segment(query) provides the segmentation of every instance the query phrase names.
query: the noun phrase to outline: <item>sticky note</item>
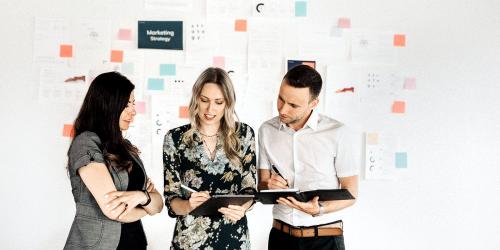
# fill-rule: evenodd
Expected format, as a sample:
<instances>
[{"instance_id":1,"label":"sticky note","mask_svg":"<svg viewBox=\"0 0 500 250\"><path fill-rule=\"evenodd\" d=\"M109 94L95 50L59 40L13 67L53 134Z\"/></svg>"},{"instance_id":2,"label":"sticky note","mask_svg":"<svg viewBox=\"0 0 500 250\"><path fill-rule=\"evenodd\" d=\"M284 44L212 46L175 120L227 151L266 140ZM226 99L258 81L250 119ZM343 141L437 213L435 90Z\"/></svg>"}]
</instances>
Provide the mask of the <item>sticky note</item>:
<instances>
[{"instance_id":1,"label":"sticky note","mask_svg":"<svg viewBox=\"0 0 500 250\"><path fill-rule=\"evenodd\" d=\"M60 57L67 58L71 58L72 56L72 45L63 44L61 45L60 46Z\"/></svg>"},{"instance_id":2,"label":"sticky note","mask_svg":"<svg viewBox=\"0 0 500 250\"><path fill-rule=\"evenodd\" d=\"M213 59L213 66L216 67L221 68L225 68L225 57L223 56L214 56Z\"/></svg>"},{"instance_id":3,"label":"sticky note","mask_svg":"<svg viewBox=\"0 0 500 250\"><path fill-rule=\"evenodd\" d=\"M395 113L405 113L405 102L403 101L394 101L394 103L392 105L392 112Z\"/></svg>"},{"instance_id":4,"label":"sticky note","mask_svg":"<svg viewBox=\"0 0 500 250\"><path fill-rule=\"evenodd\" d=\"M315 68L315 62L302 62L303 65L306 65L312 68Z\"/></svg>"},{"instance_id":5,"label":"sticky note","mask_svg":"<svg viewBox=\"0 0 500 250\"><path fill-rule=\"evenodd\" d=\"M174 64L160 64L160 75L165 76L175 76L176 74L176 65Z\"/></svg>"},{"instance_id":6,"label":"sticky note","mask_svg":"<svg viewBox=\"0 0 500 250\"><path fill-rule=\"evenodd\" d=\"M295 4L295 15L296 17L300 17L307 16L307 2L305 1L296 1Z\"/></svg>"},{"instance_id":7,"label":"sticky note","mask_svg":"<svg viewBox=\"0 0 500 250\"><path fill-rule=\"evenodd\" d=\"M189 108L186 106L180 106L179 109L179 118L183 118L185 119L189 118Z\"/></svg>"},{"instance_id":8,"label":"sticky note","mask_svg":"<svg viewBox=\"0 0 500 250\"><path fill-rule=\"evenodd\" d=\"M135 109L138 114L145 114L145 107L146 105L144 101L136 101L135 105Z\"/></svg>"},{"instance_id":9,"label":"sticky note","mask_svg":"<svg viewBox=\"0 0 500 250\"><path fill-rule=\"evenodd\" d=\"M132 31L129 29L119 29L118 34L118 39L121 40L132 40Z\"/></svg>"},{"instance_id":10,"label":"sticky note","mask_svg":"<svg viewBox=\"0 0 500 250\"><path fill-rule=\"evenodd\" d=\"M378 144L378 133L367 133L366 136L366 144L370 145L374 145Z\"/></svg>"},{"instance_id":11,"label":"sticky note","mask_svg":"<svg viewBox=\"0 0 500 250\"><path fill-rule=\"evenodd\" d=\"M395 34L394 37L394 43L393 45L397 47L405 47L406 43L405 35L403 34Z\"/></svg>"},{"instance_id":12,"label":"sticky note","mask_svg":"<svg viewBox=\"0 0 500 250\"><path fill-rule=\"evenodd\" d=\"M126 75L133 75L134 73L134 63L127 62L123 62L125 63L122 63L121 68L121 72Z\"/></svg>"},{"instance_id":13,"label":"sticky note","mask_svg":"<svg viewBox=\"0 0 500 250\"><path fill-rule=\"evenodd\" d=\"M340 28L349 28L351 27L351 23L349 18L340 18L339 17L337 26Z\"/></svg>"},{"instance_id":14,"label":"sticky note","mask_svg":"<svg viewBox=\"0 0 500 250\"><path fill-rule=\"evenodd\" d=\"M111 53L110 61L113 62L119 63L123 62L123 51L119 50L112 50Z\"/></svg>"},{"instance_id":15,"label":"sticky note","mask_svg":"<svg viewBox=\"0 0 500 250\"><path fill-rule=\"evenodd\" d=\"M63 137L74 137L74 126L71 124L64 124L63 131Z\"/></svg>"},{"instance_id":16,"label":"sticky note","mask_svg":"<svg viewBox=\"0 0 500 250\"><path fill-rule=\"evenodd\" d=\"M243 19L237 19L235 22L235 31L238 32L246 32L247 30L247 20Z\"/></svg>"},{"instance_id":17,"label":"sticky note","mask_svg":"<svg viewBox=\"0 0 500 250\"><path fill-rule=\"evenodd\" d=\"M405 78L404 83L404 84L403 88L406 89L412 90L416 89L416 79L413 77L407 77L409 78Z\"/></svg>"},{"instance_id":18,"label":"sticky note","mask_svg":"<svg viewBox=\"0 0 500 250\"><path fill-rule=\"evenodd\" d=\"M407 168L407 153L405 152L396 152L395 155L395 167L398 168Z\"/></svg>"},{"instance_id":19,"label":"sticky note","mask_svg":"<svg viewBox=\"0 0 500 250\"><path fill-rule=\"evenodd\" d=\"M164 79L160 78L149 78L148 81L148 85L147 83L148 90L164 90Z\"/></svg>"}]
</instances>

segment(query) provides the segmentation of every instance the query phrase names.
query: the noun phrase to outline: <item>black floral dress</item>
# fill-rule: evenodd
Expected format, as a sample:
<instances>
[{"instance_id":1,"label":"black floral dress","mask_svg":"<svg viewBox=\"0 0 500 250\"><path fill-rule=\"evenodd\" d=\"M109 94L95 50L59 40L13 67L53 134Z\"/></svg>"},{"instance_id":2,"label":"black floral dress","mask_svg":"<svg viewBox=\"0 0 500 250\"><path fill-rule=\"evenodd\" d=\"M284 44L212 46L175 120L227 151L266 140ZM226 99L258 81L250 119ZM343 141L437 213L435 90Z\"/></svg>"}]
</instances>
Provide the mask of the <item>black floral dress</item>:
<instances>
[{"instance_id":1,"label":"black floral dress","mask_svg":"<svg viewBox=\"0 0 500 250\"><path fill-rule=\"evenodd\" d=\"M250 249L250 243L246 216L234 223L220 215L214 216L195 216L191 215L181 216L175 215L170 206L170 201L177 197L188 200L188 194L179 187L181 183L200 191L209 191L210 195L221 194L238 194L246 190L256 190L256 170L255 137L251 127L243 123L238 123L239 128L238 133L241 144L240 158L242 166L234 166L226 156L223 148L219 141L216 147L215 158L211 160L205 150L199 132L195 131L193 136L194 140L194 146L190 146L183 142L182 138L184 133L190 129L191 125L186 125L170 130L165 137L163 150L164 172L164 196L169 215L177 219L171 249Z\"/></svg>"}]
</instances>

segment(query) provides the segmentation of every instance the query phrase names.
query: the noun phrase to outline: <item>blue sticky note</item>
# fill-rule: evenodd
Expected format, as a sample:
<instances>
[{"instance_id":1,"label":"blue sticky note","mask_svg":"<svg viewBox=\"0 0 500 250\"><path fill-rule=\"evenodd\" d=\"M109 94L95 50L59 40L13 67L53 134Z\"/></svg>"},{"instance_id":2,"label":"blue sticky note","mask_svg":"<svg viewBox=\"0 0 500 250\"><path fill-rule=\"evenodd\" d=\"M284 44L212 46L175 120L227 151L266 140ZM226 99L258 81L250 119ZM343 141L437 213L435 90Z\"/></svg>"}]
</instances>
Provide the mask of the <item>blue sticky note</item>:
<instances>
[{"instance_id":1,"label":"blue sticky note","mask_svg":"<svg viewBox=\"0 0 500 250\"><path fill-rule=\"evenodd\" d=\"M164 79L160 78L149 78L148 81L148 85L147 83L148 90L164 90Z\"/></svg>"},{"instance_id":2,"label":"blue sticky note","mask_svg":"<svg viewBox=\"0 0 500 250\"><path fill-rule=\"evenodd\" d=\"M163 76L175 76L176 74L176 65L174 64L160 64L160 75Z\"/></svg>"},{"instance_id":3,"label":"blue sticky note","mask_svg":"<svg viewBox=\"0 0 500 250\"><path fill-rule=\"evenodd\" d=\"M295 4L295 15L296 17L300 17L307 16L307 2L305 1L296 1Z\"/></svg>"},{"instance_id":4,"label":"blue sticky note","mask_svg":"<svg viewBox=\"0 0 500 250\"><path fill-rule=\"evenodd\" d=\"M125 63L122 63L121 68L122 73L126 75L130 75L134 74L134 63L127 62L123 62Z\"/></svg>"},{"instance_id":5,"label":"blue sticky note","mask_svg":"<svg viewBox=\"0 0 500 250\"><path fill-rule=\"evenodd\" d=\"M396 168L407 168L407 153L405 152L396 152L395 155L395 162Z\"/></svg>"}]
</instances>

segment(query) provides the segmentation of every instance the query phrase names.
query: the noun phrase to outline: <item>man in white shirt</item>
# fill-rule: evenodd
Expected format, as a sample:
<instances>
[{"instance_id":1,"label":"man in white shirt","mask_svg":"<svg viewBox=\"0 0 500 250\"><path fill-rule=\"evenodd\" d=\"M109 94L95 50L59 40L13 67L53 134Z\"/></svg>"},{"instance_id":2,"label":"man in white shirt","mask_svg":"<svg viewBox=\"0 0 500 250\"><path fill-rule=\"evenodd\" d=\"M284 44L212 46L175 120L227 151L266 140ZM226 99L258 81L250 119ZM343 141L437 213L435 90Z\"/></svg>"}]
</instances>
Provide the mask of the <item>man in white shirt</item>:
<instances>
[{"instance_id":1,"label":"man in white shirt","mask_svg":"<svg viewBox=\"0 0 500 250\"><path fill-rule=\"evenodd\" d=\"M259 189L283 189L294 188L303 191L319 189L332 189L343 188L348 189L353 196L357 197L358 186L359 156L354 137L347 127L338 121L318 113L314 110L319 102L318 98L322 85L321 75L314 69L305 65L300 65L293 68L285 75L280 87L277 106L279 112L279 116L263 123L259 130ZM300 202L291 197L278 199L278 204L273 206L273 227L270 233L268 249L344 249L342 222L334 212L344 209L354 204L355 200L318 201L318 196L307 202ZM271 169L273 165L279 173Z\"/></svg>"}]
</instances>

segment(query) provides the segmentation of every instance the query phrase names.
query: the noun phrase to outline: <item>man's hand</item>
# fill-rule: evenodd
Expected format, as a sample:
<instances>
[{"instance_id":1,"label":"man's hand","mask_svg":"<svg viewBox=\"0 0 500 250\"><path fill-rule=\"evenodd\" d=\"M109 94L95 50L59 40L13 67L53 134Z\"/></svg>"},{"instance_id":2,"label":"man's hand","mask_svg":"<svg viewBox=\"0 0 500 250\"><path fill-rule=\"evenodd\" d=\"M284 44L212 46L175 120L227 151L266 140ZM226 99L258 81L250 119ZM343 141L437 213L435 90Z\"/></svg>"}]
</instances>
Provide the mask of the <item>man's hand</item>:
<instances>
[{"instance_id":1,"label":"man's hand","mask_svg":"<svg viewBox=\"0 0 500 250\"><path fill-rule=\"evenodd\" d=\"M274 173L273 172L267 182L267 188L270 189L289 189L287 180L278 175Z\"/></svg>"},{"instance_id":2,"label":"man's hand","mask_svg":"<svg viewBox=\"0 0 500 250\"><path fill-rule=\"evenodd\" d=\"M290 197L285 198L281 197L277 200L278 204L284 205L301 211L308 214L312 215L316 215L320 212L319 201L318 203L319 197L317 196L311 200L307 202L300 202L295 199L296 198Z\"/></svg>"}]
</instances>

